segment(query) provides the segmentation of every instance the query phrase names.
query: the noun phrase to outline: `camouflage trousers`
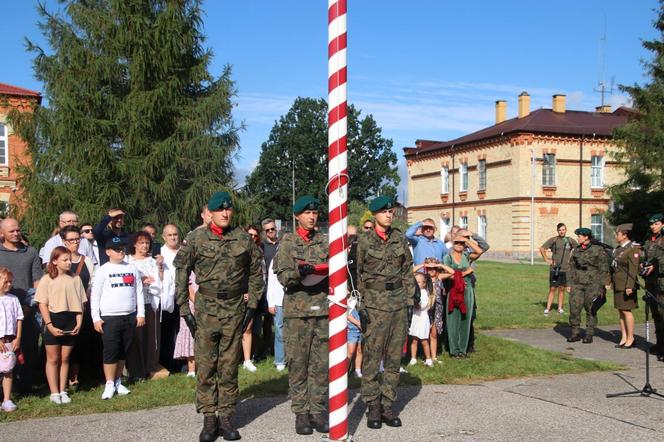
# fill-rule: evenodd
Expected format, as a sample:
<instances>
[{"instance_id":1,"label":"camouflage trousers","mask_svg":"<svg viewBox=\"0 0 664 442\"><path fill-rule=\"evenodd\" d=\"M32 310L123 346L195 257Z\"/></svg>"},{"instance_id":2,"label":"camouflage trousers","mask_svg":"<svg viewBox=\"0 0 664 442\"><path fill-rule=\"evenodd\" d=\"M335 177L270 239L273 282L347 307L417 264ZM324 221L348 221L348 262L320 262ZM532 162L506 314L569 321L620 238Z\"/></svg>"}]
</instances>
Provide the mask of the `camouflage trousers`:
<instances>
[{"instance_id":1,"label":"camouflage trousers","mask_svg":"<svg viewBox=\"0 0 664 442\"><path fill-rule=\"evenodd\" d=\"M241 340L242 334L241 327L243 316L239 315L221 319L215 316L204 313L196 311L197 329L195 340L195 357L197 377L196 398L196 408L199 413L208 414L214 414L217 410L221 416L230 416L234 413L237 399L239 395L238 380L238 367L241 357Z\"/></svg>"},{"instance_id":2,"label":"camouflage trousers","mask_svg":"<svg viewBox=\"0 0 664 442\"><path fill-rule=\"evenodd\" d=\"M593 336L595 327L597 320L596 316L591 315L591 309L593 298L601 294L601 286L594 284L580 284L572 286L569 297L570 309L569 323L572 329L572 336L580 335L581 313L584 309L586 313L586 336Z\"/></svg>"},{"instance_id":3,"label":"camouflage trousers","mask_svg":"<svg viewBox=\"0 0 664 442\"><path fill-rule=\"evenodd\" d=\"M650 309L655 327L656 345L664 349L664 308L659 305L658 303L653 300L648 299L647 301ZM651 294L659 301L664 303L664 293L660 289L656 279L654 281L650 280L646 280L646 290Z\"/></svg>"},{"instance_id":4,"label":"camouflage trousers","mask_svg":"<svg viewBox=\"0 0 664 442\"><path fill-rule=\"evenodd\" d=\"M325 401L328 394L328 351L329 321L327 315L317 317L293 317L285 318L283 333L286 346L286 352L289 370L289 392L291 400L291 410L296 414L309 413L313 414L326 413Z\"/></svg>"},{"instance_id":5,"label":"camouflage trousers","mask_svg":"<svg viewBox=\"0 0 664 442\"><path fill-rule=\"evenodd\" d=\"M401 356L407 337L408 322L407 311L404 307L402 310L388 312L368 308L370 322L364 335L361 393L361 397L365 403L380 401L383 406L390 407L396 398L396 391L399 381ZM381 359L383 361L384 371L381 378L379 368Z\"/></svg>"}]
</instances>

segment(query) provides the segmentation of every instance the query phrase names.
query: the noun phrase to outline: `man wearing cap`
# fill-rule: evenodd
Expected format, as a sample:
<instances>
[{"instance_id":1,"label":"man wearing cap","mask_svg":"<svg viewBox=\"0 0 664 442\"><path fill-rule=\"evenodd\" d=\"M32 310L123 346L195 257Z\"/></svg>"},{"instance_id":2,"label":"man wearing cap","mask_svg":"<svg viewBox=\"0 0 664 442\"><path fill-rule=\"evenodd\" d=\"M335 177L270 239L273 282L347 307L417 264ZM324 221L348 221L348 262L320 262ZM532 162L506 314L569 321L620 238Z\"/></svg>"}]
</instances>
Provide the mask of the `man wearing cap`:
<instances>
[{"instance_id":1,"label":"man wearing cap","mask_svg":"<svg viewBox=\"0 0 664 442\"><path fill-rule=\"evenodd\" d=\"M197 371L196 410L204 415L204 424L199 438L202 442L215 440L220 433L225 440L239 440L240 435L231 422L238 396L238 366L241 355L241 337L254 313L264 285L261 266L262 256L260 249L243 229L231 225L234 211L231 196L226 192L217 192L212 195L207 204L211 217L209 226L196 229L188 234L174 260L176 271L176 297L180 312L195 339L195 348ZM199 288L195 298L195 317L191 311L188 303L189 274L194 271ZM248 300L246 304L242 298L248 292Z\"/></svg>"},{"instance_id":2,"label":"man wearing cap","mask_svg":"<svg viewBox=\"0 0 664 442\"><path fill-rule=\"evenodd\" d=\"M664 215L660 213L652 215L649 219L650 229L651 233L644 243L643 249L645 254L645 260L643 267L646 290L654 296L659 301L664 303L664 236L662 233L662 229L664 221ZM664 309L654 300L648 299L649 304L655 325L656 344L650 350L652 354L656 354L659 360L664 359Z\"/></svg>"},{"instance_id":3,"label":"man wearing cap","mask_svg":"<svg viewBox=\"0 0 664 442\"><path fill-rule=\"evenodd\" d=\"M374 429L380 429L383 422L392 427L401 426L401 420L391 406L396 398L396 389L399 384L401 352L407 338L408 318L408 310L412 308L415 283L412 273L413 261L406 237L399 230L391 228L393 217L394 200L386 196L380 196L371 201L369 208L375 218L375 228L359 235L357 247L357 270L359 282L359 288L362 298L359 310L365 341L361 395L368 408L367 427ZM383 359L384 372L381 379L378 367Z\"/></svg>"},{"instance_id":4,"label":"man wearing cap","mask_svg":"<svg viewBox=\"0 0 664 442\"><path fill-rule=\"evenodd\" d=\"M314 427L318 432L325 433L329 431L325 401L328 390L328 294L329 290L328 275L329 243L327 235L320 233L315 229L318 218L319 201L310 195L299 197L293 206L293 212L297 221L295 232L284 235L273 262L273 268L278 280L285 288L283 303L284 315L284 337L289 370L289 394L291 398L291 409L296 416L295 428L297 434L312 434Z\"/></svg>"},{"instance_id":5,"label":"man wearing cap","mask_svg":"<svg viewBox=\"0 0 664 442\"><path fill-rule=\"evenodd\" d=\"M567 338L567 342L576 342L581 340L580 331L581 311L585 309L586 313L586 332L582 342L588 344L593 342L594 328L596 324L596 316L590 313L594 298L603 294L604 286L609 282L609 260L601 245L591 243L592 233L591 229L582 227L575 230L578 240L578 244L571 252L570 264L566 290L569 294L571 336Z\"/></svg>"},{"instance_id":6,"label":"man wearing cap","mask_svg":"<svg viewBox=\"0 0 664 442\"><path fill-rule=\"evenodd\" d=\"M102 218L98 224L93 227L93 233L98 245L99 259L99 265L105 264L109 259L105 251L105 247L106 242L115 237L120 238L126 245L128 238L128 234L123 230L125 213L122 209L115 208L109 210L107 214Z\"/></svg>"},{"instance_id":7,"label":"man wearing cap","mask_svg":"<svg viewBox=\"0 0 664 442\"><path fill-rule=\"evenodd\" d=\"M440 261L447 252L447 248L444 242L435 237L436 227L435 223L431 218L427 218L414 224L406 230L405 236L413 247L413 257L414 265L423 264L426 258L433 257ZM421 231L421 235L417 234L418 230Z\"/></svg>"}]
</instances>

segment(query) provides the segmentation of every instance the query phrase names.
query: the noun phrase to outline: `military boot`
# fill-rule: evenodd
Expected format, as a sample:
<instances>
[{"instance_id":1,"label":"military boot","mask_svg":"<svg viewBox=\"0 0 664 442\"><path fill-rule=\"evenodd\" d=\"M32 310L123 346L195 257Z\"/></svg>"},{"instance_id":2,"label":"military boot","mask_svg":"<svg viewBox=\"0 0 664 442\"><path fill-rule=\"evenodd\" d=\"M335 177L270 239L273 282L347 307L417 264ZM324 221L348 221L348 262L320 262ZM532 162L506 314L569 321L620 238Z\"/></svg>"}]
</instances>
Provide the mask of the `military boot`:
<instances>
[{"instance_id":1,"label":"military boot","mask_svg":"<svg viewBox=\"0 0 664 442\"><path fill-rule=\"evenodd\" d=\"M382 427L381 414L381 406L378 401L374 401L368 404L367 421L367 427L371 429L379 429Z\"/></svg>"},{"instance_id":2,"label":"military boot","mask_svg":"<svg viewBox=\"0 0 664 442\"><path fill-rule=\"evenodd\" d=\"M209 415L204 415L204 421L203 428L200 434L199 439L200 442L214 442L218 436L217 417L213 414Z\"/></svg>"},{"instance_id":3,"label":"military boot","mask_svg":"<svg viewBox=\"0 0 664 442\"><path fill-rule=\"evenodd\" d=\"M239 433L232 423L230 416L219 416L218 423L219 432L224 440L229 440L229 441L242 439Z\"/></svg>"},{"instance_id":4,"label":"military boot","mask_svg":"<svg viewBox=\"0 0 664 442\"><path fill-rule=\"evenodd\" d=\"M329 433L329 425L326 416L323 414L310 414L309 417L311 424L317 432L322 433Z\"/></svg>"},{"instance_id":5,"label":"military boot","mask_svg":"<svg viewBox=\"0 0 664 442\"><path fill-rule=\"evenodd\" d=\"M311 435L313 432L310 421L308 413L302 414L296 414L296 421L295 425L296 433L302 435Z\"/></svg>"},{"instance_id":6,"label":"military boot","mask_svg":"<svg viewBox=\"0 0 664 442\"><path fill-rule=\"evenodd\" d=\"M382 421L387 425L391 427L401 427L402 423L400 419L396 413L389 407L383 407L382 411L381 416Z\"/></svg>"}]
</instances>

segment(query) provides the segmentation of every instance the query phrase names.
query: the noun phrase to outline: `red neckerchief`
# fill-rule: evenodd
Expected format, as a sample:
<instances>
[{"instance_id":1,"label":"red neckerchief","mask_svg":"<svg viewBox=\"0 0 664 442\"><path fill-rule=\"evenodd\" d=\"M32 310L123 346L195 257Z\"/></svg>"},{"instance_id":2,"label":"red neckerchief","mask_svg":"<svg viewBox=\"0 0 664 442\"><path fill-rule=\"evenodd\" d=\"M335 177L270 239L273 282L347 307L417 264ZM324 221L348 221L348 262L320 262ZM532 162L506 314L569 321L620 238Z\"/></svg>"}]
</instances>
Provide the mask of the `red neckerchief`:
<instances>
[{"instance_id":1,"label":"red neckerchief","mask_svg":"<svg viewBox=\"0 0 664 442\"><path fill-rule=\"evenodd\" d=\"M220 239L224 238L223 237L223 228L216 225L217 224L211 223L210 224L210 229L212 233Z\"/></svg>"},{"instance_id":2,"label":"red neckerchief","mask_svg":"<svg viewBox=\"0 0 664 442\"><path fill-rule=\"evenodd\" d=\"M388 235L387 231L383 232L382 232L376 227L375 226L375 231L376 233L383 241L387 241L388 237Z\"/></svg>"},{"instance_id":3,"label":"red neckerchief","mask_svg":"<svg viewBox=\"0 0 664 442\"><path fill-rule=\"evenodd\" d=\"M302 238L305 242L309 242L310 241L314 231L312 229L311 231L298 226L296 230L297 235Z\"/></svg>"},{"instance_id":4,"label":"red neckerchief","mask_svg":"<svg viewBox=\"0 0 664 442\"><path fill-rule=\"evenodd\" d=\"M581 245L581 246L583 250L587 249L588 245L588 243L584 243L582 244Z\"/></svg>"}]
</instances>

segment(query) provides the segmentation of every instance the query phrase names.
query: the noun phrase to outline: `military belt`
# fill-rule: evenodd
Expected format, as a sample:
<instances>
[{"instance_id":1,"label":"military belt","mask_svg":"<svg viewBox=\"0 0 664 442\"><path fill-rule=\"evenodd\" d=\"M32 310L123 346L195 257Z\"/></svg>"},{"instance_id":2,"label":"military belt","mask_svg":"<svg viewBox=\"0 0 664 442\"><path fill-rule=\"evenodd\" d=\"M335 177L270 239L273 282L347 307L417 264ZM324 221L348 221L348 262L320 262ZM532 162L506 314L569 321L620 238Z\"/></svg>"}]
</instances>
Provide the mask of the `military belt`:
<instances>
[{"instance_id":1,"label":"military belt","mask_svg":"<svg viewBox=\"0 0 664 442\"><path fill-rule=\"evenodd\" d=\"M300 284L297 285L292 288L287 289L287 293L290 294L297 292L319 293L325 291L329 290L329 280L330 279L326 278L320 282L316 284L311 286L307 286Z\"/></svg>"},{"instance_id":2,"label":"military belt","mask_svg":"<svg viewBox=\"0 0 664 442\"><path fill-rule=\"evenodd\" d=\"M235 292L223 289L216 289L201 287L199 286L198 292L202 295L207 297L211 297L222 300L233 299L242 296L243 294L241 291Z\"/></svg>"},{"instance_id":3,"label":"military belt","mask_svg":"<svg viewBox=\"0 0 664 442\"><path fill-rule=\"evenodd\" d=\"M387 290L389 291L398 289L403 287L402 281L392 282L384 283L380 282L366 283L365 286L366 289L377 290Z\"/></svg>"}]
</instances>

